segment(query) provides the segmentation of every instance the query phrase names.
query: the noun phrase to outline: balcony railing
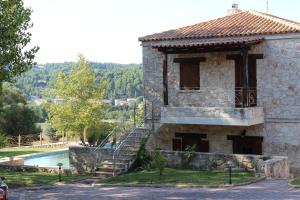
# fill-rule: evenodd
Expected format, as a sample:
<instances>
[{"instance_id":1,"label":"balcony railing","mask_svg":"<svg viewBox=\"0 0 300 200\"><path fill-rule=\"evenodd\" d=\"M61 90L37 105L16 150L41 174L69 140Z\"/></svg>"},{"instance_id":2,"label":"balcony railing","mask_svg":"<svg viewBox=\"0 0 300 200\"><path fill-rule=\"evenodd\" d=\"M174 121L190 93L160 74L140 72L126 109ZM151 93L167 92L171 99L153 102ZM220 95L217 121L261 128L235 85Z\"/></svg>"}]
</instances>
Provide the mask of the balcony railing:
<instances>
[{"instance_id":1,"label":"balcony railing","mask_svg":"<svg viewBox=\"0 0 300 200\"><path fill-rule=\"evenodd\" d=\"M235 93L235 103L236 107L252 107L257 106L257 89L253 87L245 88L239 87L241 88L236 88Z\"/></svg>"},{"instance_id":2,"label":"balcony railing","mask_svg":"<svg viewBox=\"0 0 300 200\"><path fill-rule=\"evenodd\" d=\"M257 89L254 87L242 88L244 87L236 87L235 90L226 90L219 88L211 88L189 87L181 87L181 91L199 92L201 94L200 97L199 101L201 101L207 104L209 104L209 107L216 106L236 105L234 106L238 108L247 107L253 107L257 106ZM215 103L217 105L211 105Z\"/></svg>"}]
</instances>

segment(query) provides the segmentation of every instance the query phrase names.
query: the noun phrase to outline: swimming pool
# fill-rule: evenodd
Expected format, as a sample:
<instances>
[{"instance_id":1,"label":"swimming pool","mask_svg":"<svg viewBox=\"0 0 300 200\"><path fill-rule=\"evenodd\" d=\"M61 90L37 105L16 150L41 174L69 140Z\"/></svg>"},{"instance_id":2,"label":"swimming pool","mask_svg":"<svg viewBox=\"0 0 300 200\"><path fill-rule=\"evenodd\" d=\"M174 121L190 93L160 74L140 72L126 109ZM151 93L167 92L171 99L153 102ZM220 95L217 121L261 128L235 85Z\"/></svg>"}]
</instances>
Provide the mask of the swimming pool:
<instances>
[{"instance_id":1,"label":"swimming pool","mask_svg":"<svg viewBox=\"0 0 300 200\"><path fill-rule=\"evenodd\" d=\"M62 168L69 168L69 150L67 149L63 149L65 150L60 150L42 153L35 154L27 156L18 156L24 160L24 165L32 166L45 167L57 167L58 162L63 164ZM105 148L113 148L115 147L111 144L107 143L104 147Z\"/></svg>"},{"instance_id":2,"label":"swimming pool","mask_svg":"<svg viewBox=\"0 0 300 200\"><path fill-rule=\"evenodd\" d=\"M62 151L56 151L44 153L39 154L26 157L23 157L24 161L24 165L34 166L45 167L57 167L58 162L63 164L62 168L69 168L69 152L68 150L64 150Z\"/></svg>"}]
</instances>

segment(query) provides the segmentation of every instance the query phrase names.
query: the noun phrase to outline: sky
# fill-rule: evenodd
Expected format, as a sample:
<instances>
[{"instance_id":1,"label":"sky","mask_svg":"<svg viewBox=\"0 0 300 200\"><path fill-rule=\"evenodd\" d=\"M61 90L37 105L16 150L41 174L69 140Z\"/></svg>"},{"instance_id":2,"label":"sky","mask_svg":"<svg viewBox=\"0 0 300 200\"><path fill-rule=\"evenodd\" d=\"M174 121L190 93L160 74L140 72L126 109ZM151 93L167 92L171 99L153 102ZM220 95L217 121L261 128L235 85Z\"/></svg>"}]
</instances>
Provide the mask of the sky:
<instances>
[{"instance_id":1,"label":"sky","mask_svg":"<svg viewBox=\"0 0 300 200\"><path fill-rule=\"evenodd\" d=\"M147 35L197 23L224 16L233 3L237 3L242 10L255 10L263 12L267 12L266 0L23 0L26 7L30 7L33 11L31 18L35 26L29 30L32 34L31 46L39 46L40 49L36 56L36 62L41 64L49 62L53 62L76 61L78 54L82 53L88 60L96 62L135 63L142 63L142 49L138 41L138 37ZM300 14L299 10L300 4L300 0L269 0L269 13L281 17L300 22Z\"/></svg>"}]
</instances>

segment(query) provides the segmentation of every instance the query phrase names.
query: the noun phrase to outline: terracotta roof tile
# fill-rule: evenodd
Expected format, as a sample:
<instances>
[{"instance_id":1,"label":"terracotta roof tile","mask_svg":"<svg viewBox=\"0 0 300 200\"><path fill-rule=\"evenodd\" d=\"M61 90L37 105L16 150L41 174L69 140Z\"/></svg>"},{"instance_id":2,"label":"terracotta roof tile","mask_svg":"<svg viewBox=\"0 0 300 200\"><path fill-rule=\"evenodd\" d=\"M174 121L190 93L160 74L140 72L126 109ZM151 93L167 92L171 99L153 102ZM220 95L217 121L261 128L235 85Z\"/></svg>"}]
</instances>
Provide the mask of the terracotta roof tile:
<instances>
[{"instance_id":1,"label":"terracotta roof tile","mask_svg":"<svg viewBox=\"0 0 300 200\"><path fill-rule=\"evenodd\" d=\"M181 43L171 41L161 44L156 44L152 45L152 47L157 48L163 48L167 47L174 48L195 47L203 47L216 46L241 45L246 44L246 45L259 43L263 41L263 37L259 37L255 36L249 37L245 36L243 37L232 37L212 38L197 39L189 40L184 40L180 42Z\"/></svg>"},{"instance_id":2,"label":"terracotta roof tile","mask_svg":"<svg viewBox=\"0 0 300 200\"><path fill-rule=\"evenodd\" d=\"M242 36L263 35L268 34L272 34L291 33L300 32L300 23L295 22L281 18L271 15L254 11L245 11L206 22L200 23L193 25L171 30L142 37L139 38L140 41L172 40L183 39L193 39L202 38L221 37Z\"/></svg>"}]
</instances>

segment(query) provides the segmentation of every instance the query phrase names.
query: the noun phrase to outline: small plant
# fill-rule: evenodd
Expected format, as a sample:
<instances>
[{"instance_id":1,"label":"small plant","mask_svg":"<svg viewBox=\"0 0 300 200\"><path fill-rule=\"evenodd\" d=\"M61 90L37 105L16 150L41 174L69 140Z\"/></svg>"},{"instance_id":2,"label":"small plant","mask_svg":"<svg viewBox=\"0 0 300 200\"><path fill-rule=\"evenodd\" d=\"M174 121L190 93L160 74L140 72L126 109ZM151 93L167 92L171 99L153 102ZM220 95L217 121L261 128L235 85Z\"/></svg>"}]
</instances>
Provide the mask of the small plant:
<instances>
[{"instance_id":1,"label":"small plant","mask_svg":"<svg viewBox=\"0 0 300 200\"><path fill-rule=\"evenodd\" d=\"M164 156L161 153L157 147L155 151L154 150L153 164L155 167L155 168L159 170L159 174L161 177L164 170L166 164L166 160Z\"/></svg>"},{"instance_id":2,"label":"small plant","mask_svg":"<svg viewBox=\"0 0 300 200\"><path fill-rule=\"evenodd\" d=\"M184 153L184 166L187 167L188 167L188 166L193 159L195 155L196 146L195 144L191 146L187 146Z\"/></svg>"},{"instance_id":3,"label":"small plant","mask_svg":"<svg viewBox=\"0 0 300 200\"><path fill-rule=\"evenodd\" d=\"M152 168L151 163L152 165L151 161L152 161L151 157L148 153L146 149L146 146L149 136L142 139L141 144L139 150L137 154L137 159L135 165L135 169L142 170L144 169L149 170Z\"/></svg>"}]
</instances>

